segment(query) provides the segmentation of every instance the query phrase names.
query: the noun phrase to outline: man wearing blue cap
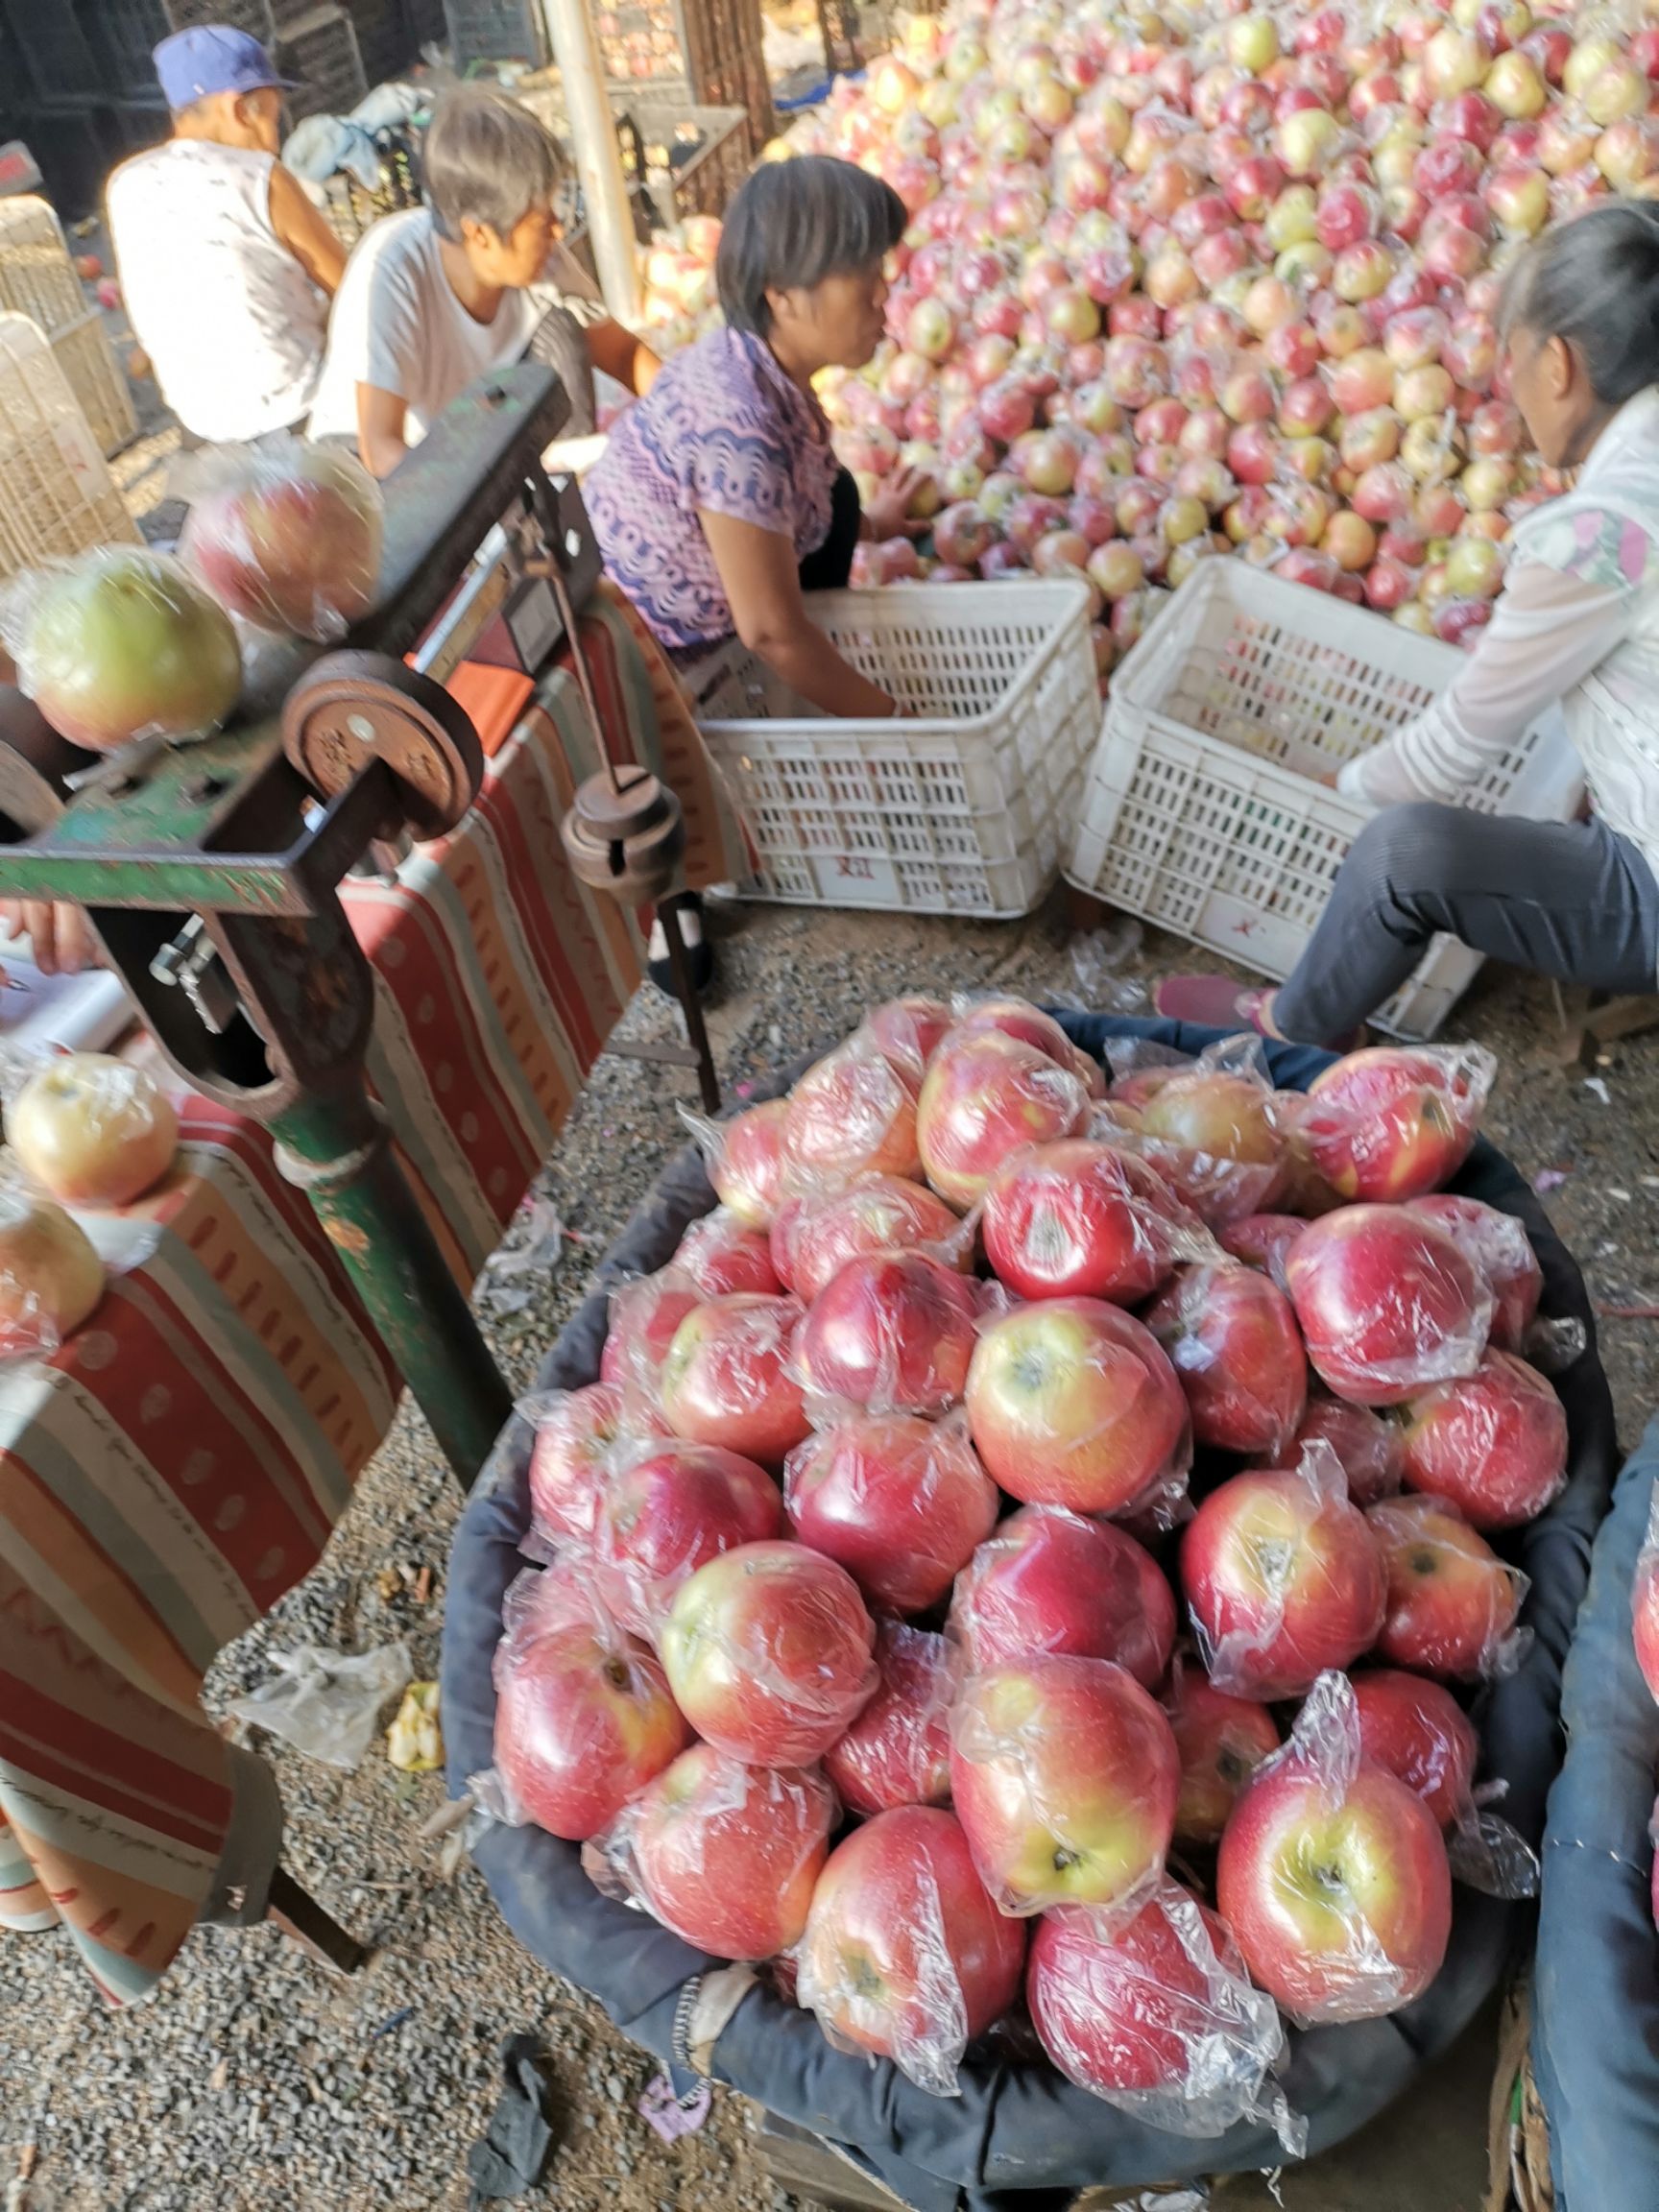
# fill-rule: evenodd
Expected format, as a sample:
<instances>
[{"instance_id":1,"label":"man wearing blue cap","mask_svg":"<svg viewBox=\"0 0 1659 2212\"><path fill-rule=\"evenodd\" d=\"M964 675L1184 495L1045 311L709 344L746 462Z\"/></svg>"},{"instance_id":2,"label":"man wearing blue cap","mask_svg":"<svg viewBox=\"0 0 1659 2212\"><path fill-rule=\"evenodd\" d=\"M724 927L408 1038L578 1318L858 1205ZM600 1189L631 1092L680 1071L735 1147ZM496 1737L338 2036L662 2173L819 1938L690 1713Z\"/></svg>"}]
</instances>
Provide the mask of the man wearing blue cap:
<instances>
[{"instance_id":1,"label":"man wearing blue cap","mask_svg":"<svg viewBox=\"0 0 1659 2212\"><path fill-rule=\"evenodd\" d=\"M127 309L139 343L150 355L164 398L186 430L207 442L238 442L305 424L322 367L329 306L345 265L345 250L300 182L278 160L284 84L258 40L225 25L204 25L177 33L155 49L156 69L173 118L173 138L125 163L108 181L108 217Z\"/></svg>"}]
</instances>

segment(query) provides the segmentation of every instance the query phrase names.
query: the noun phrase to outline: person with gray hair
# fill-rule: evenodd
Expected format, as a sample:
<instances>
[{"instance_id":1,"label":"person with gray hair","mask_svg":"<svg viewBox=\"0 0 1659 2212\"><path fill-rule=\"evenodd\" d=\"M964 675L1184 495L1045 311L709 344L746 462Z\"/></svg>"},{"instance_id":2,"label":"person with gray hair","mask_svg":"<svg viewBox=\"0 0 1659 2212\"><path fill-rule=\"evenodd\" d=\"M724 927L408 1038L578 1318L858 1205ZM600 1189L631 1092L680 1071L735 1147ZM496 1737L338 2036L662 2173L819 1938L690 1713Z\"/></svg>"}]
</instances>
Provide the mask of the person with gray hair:
<instances>
[{"instance_id":1,"label":"person with gray hair","mask_svg":"<svg viewBox=\"0 0 1659 2212\"><path fill-rule=\"evenodd\" d=\"M1166 1016L1338 1048L1407 979L1434 935L1445 931L1479 951L1579 986L1647 995L1659 987L1659 203L1630 200L1599 204L1538 235L1515 260L1500 311L1512 397L1545 464L1575 475L1572 491L1527 516L1512 531L1504 588L1476 646L1446 691L1420 716L1339 773L1337 789L1377 810L1352 845L1305 955L1278 991L1246 990L1219 975L1174 976L1155 995ZM1457 804L1548 706L1558 701L1581 764L1588 799L1575 822L1537 822L1473 811Z\"/></svg>"},{"instance_id":2,"label":"person with gray hair","mask_svg":"<svg viewBox=\"0 0 1659 2212\"><path fill-rule=\"evenodd\" d=\"M525 107L489 88L463 86L444 96L421 152L425 205L376 222L353 250L336 299L323 375L311 415L311 436L350 438L372 473L386 476L447 404L478 377L532 353L559 369L572 399L571 436L592 430L595 368L637 394L648 390L660 365L655 354L632 333L603 315L584 325L560 296L556 276L561 228L555 205L568 170L560 145Z\"/></svg>"}]
</instances>

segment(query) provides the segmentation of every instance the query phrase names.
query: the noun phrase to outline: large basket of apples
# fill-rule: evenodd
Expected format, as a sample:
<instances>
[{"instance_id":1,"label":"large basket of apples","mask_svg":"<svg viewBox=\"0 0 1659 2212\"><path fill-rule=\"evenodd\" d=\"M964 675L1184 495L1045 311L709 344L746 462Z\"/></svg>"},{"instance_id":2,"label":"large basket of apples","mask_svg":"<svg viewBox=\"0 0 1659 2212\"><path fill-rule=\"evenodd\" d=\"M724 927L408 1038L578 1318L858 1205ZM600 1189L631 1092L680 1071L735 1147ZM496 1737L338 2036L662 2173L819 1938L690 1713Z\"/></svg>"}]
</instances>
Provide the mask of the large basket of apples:
<instances>
[{"instance_id":1,"label":"large basket of apples","mask_svg":"<svg viewBox=\"0 0 1659 2212\"><path fill-rule=\"evenodd\" d=\"M467 1508L452 1558L443 1670L450 1782L494 1813L474 1852L507 1919L529 1948L667 2061L705 2069L861 2159L911 2205L1048 2212L1084 2185L1146 2186L1272 2165L1347 2135L1395 2097L1471 2019L1522 1934L1557 1743L1558 1677L1613 1470L1613 1419L1581 1280L1526 1187L1476 1132L1494 1064L1475 1047L1328 1055L994 1000L884 1005L842 1045L681 1156L615 1247Z\"/></svg>"}]
</instances>

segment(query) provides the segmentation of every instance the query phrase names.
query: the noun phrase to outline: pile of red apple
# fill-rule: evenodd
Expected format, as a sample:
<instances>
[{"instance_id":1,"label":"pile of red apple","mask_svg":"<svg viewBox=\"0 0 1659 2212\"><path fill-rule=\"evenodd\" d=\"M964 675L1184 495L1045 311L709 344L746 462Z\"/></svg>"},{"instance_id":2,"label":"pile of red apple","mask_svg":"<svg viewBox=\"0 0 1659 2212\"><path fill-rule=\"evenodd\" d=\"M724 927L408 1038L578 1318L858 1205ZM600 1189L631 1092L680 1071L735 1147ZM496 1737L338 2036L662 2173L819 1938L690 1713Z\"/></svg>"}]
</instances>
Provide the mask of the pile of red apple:
<instances>
[{"instance_id":1,"label":"pile of red apple","mask_svg":"<svg viewBox=\"0 0 1659 2212\"><path fill-rule=\"evenodd\" d=\"M792 132L790 147L855 159L892 183L912 215L887 304L888 339L867 372L828 380L838 450L866 489L903 463L927 473L932 560L904 540L860 549L863 580L1082 574L1095 596L1102 667L1141 633L1153 591L1179 583L1198 559L1225 550L1457 642L1488 619L1512 522L1558 486L1531 452L1508 395L1495 318L1504 268L1546 224L1610 194L1659 191L1659 26L1615 36L1602 10L1552 0L1536 14L1526 0L1292 0L1269 12L1248 1L956 0L945 16L914 18L900 47Z\"/></svg>"},{"instance_id":2,"label":"pile of red apple","mask_svg":"<svg viewBox=\"0 0 1659 2212\"><path fill-rule=\"evenodd\" d=\"M890 2057L926 2087L949 2094L966 2050L1022 2006L1049 2058L1075 2082L1195 2133L1262 2110L1282 2024L1374 2018L1418 1998L1439 1971L1451 1927L1452 1867L1472 1864L1479 1743L1468 1696L1519 1660L1524 1579L1498 1549L1562 1486L1568 1440L1560 1400L1530 1363L1542 1273L1518 1221L1441 1189L1468 1155L1495 1067L1480 1049L1381 1048L1336 1061L1305 1094L1275 1092L1255 1041L1102 1071L1049 1017L1021 999L882 1005L791 1090L708 1132L717 1210L691 1225L670 1265L615 1292L600 1381L541 1402L530 1476L535 1551L498 1655L497 1777L509 1813L587 1846L589 1872L707 1953L761 1961L839 2046Z\"/></svg>"}]
</instances>

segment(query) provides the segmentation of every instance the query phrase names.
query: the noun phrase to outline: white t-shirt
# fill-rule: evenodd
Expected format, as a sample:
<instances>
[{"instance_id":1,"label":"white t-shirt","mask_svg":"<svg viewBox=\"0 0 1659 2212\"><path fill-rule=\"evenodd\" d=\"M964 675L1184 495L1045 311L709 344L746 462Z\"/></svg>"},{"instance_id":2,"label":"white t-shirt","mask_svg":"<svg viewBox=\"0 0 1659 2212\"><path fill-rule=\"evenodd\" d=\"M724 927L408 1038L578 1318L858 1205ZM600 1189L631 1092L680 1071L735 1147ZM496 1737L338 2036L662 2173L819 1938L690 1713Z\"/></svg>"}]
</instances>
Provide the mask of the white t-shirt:
<instances>
[{"instance_id":1,"label":"white t-shirt","mask_svg":"<svg viewBox=\"0 0 1659 2212\"><path fill-rule=\"evenodd\" d=\"M543 310L526 292L503 293L493 322L482 325L469 313L448 282L431 212L423 208L385 217L369 230L350 255L334 305L326 360L311 416L311 436L357 438L356 386L366 384L397 395L407 402L405 438L417 444L439 414L477 377L520 359Z\"/></svg>"},{"instance_id":2,"label":"white t-shirt","mask_svg":"<svg viewBox=\"0 0 1659 2212\"><path fill-rule=\"evenodd\" d=\"M329 303L275 232L269 211L273 156L202 141L177 139L132 158L114 173L108 187L108 216L126 308L169 406L188 430L209 442L243 442L296 424L307 415L321 372Z\"/></svg>"}]
</instances>

